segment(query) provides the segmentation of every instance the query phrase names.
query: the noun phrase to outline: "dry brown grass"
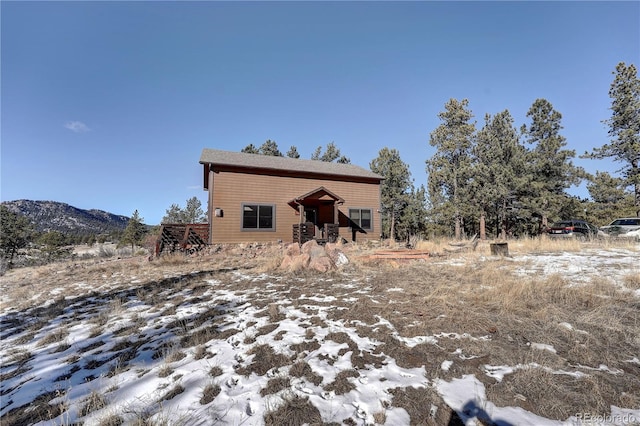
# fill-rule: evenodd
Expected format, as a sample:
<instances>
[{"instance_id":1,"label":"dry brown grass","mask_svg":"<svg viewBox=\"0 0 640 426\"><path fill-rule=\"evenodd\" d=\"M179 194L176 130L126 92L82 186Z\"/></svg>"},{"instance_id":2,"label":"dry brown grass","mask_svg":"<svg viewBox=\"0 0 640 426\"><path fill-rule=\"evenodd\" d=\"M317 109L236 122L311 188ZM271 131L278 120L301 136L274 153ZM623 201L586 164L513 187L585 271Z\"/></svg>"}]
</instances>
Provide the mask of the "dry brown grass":
<instances>
[{"instance_id":1,"label":"dry brown grass","mask_svg":"<svg viewBox=\"0 0 640 426\"><path fill-rule=\"evenodd\" d=\"M248 366L239 366L235 369L237 373L243 375L248 376L252 373L256 373L258 375L265 375L270 370L291 364L291 359L287 356L282 354L276 353L271 346L264 344L262 345L254 346L251 350L246 353L249 355L255 355Z\"/></svg>"},{"instance_id":2,"label":"dry brown grass","mask_svg":"<svg viewBox=\"0 0 640 426\"><path fill-rule=\"evenodd\" d=\"M94 391L89 394L89 395L85 400L80 410L79 415L83 417L93 412L101 409L107 406L108 402L105 396L101 393Z\"/></svg>"},{"instance_id":3,"label":"dry brown grass","mask_svg":"<svg viewBox=\"0 0 640 426\"><path fill-rule=\"evenodd\" d=\"M65 340L69 334L68 330L64 327L60 327L55 329L48 333L40 339L38 343L38 347L43 347L55 343L59 343Z\"/></svg>"},{"instance_id":4,"label":"dry brown grass","mask_svg":"<svg viewBox=\"0 0 640 426\"><path fill-rule=\"evenodd\" d=\"M419 388L410 387L406 388L401 388L391 389L389 393L393 396L392 403L393 406L404 408L410 416L411 420L411 424L416 424L428 426L455 425L463 425L458 416L444 403L439 395L431 388Z\"/></svg>"},{"instance_id":5,"label":"dry brown grass","mask_svg":"<svg viewBox=\"0 0 640 426\"><path fill-rule=\"evenodd\" d=\"M585 284L575 285L560 275L523 277L514 275L512 263L503 261L481 262L467 256L467 266L450 268L422 263L414 263L379 273L371 281L378 304L360 300L343 314L347 320L362 319L378 315L390 321L401 335L406 336L443 332L469 335L467 339L438 338L438 346L428 343L408 348L387 337L382 337L372 331L367 334L386 342L380 350L392 355L401 366L414 367L427 364L427 372L438 374L438 365L457 349L479 358L455 362L450 374L457 377L463 374L477 374L482 365L540 365L507 376L499 383L480 375L493 401L501 401L503 405L519 405L542 416L564 420L573 412L606 412L609 405L636 407L628 398L640 385L639 375L614 376L606 372L589 370L603 364L610 368L628 371L634 365L624 362L640 352L640 339L637 332L640 321L637 299L614 285L606 278L596 278ZM534 241L514 246L517 251L540 251L573 249L574 242L545 242ZM552 373L566 369L568 365L582 365L588 367L578 371L589 374L589 379L577 379ZM557 353L531 348L536 342L554 347ZM638 280L634 277L625 279L625 288L633 287ZM385 291L393 287L401 287L403 291ZM512 398L514 394L524 395L524 400ZM368 333L366 327L360 327L360 334ZM473 340L485 336L491 340ZM561 324L571 324L570 330Z\"/></svg>"},{"instance_id":6,"label":"dry brown grass","mask_svg":"<svg viewBox=\"0 0 640 426\"><path fill-rule=\"evenodd\" d=\"M291 385L291 381L289 377L277 377L269 379L269 380L264 388L260 390L260 395L264 397L264 396L274 394L286 389L289 389Z\"/></svg>"},{"instance_id":7,"label":"dry brown grass","mask_svg":"<svg viewBox=\"0 0 640 426\"><path fill-rule=\"evenodd\" d=\"M124 424L124 420L120 415L111 413L112 414L108 414L99 420L98 425L99 426L119 426L123 424Z\"/></svg>"},{"instance_id":8,"label":"dry brown grass","mask_svg":"<svg viewBox=\"0 0 640 426\"><path fill-rule=\"evenodd\" d=\"M298 361L291 366L289 372L290 376L299 378L302 377L306 378L307 380L317 386L321 384L323 380L323 377L314 372L310 366L306 361Z\"/></svg>"},{"instance_id":9,"label":"dry brown grass","mask_svg":"<svg viewBox=\"0 0 640 426\"><path fill-rule=\"evenodd\" d=\"M35 396L31 402L21 407L16 408L3 415L2 420L2 425L21 425L34 424L39 422L43 422L54 419L66 411L69 407L66 401L55 403L50 402L64 396L65 393L57 390Z\"/></svg>"},{"instance_id":10,"label":"dry brown grass","mask_svg":"<svg viewBox=\"0 0 640 426\"><path fill-rule=\"evenodd\" d=\"M340 371L335 377L334 381L324 386L324 390L331 392L335 392L336 395L340 395L345 394L356 388L355 384L349 378L357 378L361 375L354 369Z\"/></svg>"},{"instance_id":11,"label":"dry brown grass","mask_svg":"<svg viewBox=\"0 0 640 426\"><path fill-rule=\"evenodd\" d=\"M351 351L352 369L340 372L332 383L324 383L305 360L277 353L270 345L260 344L244 355L252 358L233 367L239 375L262 374L290 365L289 376L272 378L261 392L265 395L285 394L285 403L269 410L264 419L266 424L288 424L292 418L312 424L320 415L308 400L287 394L292 377L302 378L340 396L355 388L359 369L381 368L384 356L392 356L400 367L417 368L424 366L428 380L473 374L484 383L489 399L498 406L518 406L545 417L562 420L578 412L605 414L611 405L626 408L640 407L640 367L627 361L640 354L640 311L637 297L628 291L640 289L640 276L629 274L616 286L606 277L597 277L578 284L561 275L516 275L514 260L489 256L488 242L481 242L473 253L445 254L451 240L421 241L416 248L443 256L423 261L391 264L352 261L344 271L322 276L308 272L293 276L284 273L273 294L255 294L254 306L262 308L268 324L256 328L256 323L246 324L255 329L252 339L274 332L285 317L284 306L293 306L310 315L302 342L288 347L298 355L317 350L323 338L347 345L338 355ZM144 303L169 316L177 312L180 304L186 305L205 298L208 288L202 282L211 276L221 279L219 286L238 292L260 286L253 281L229 281L228 269L241 268L252 273L277 270L278 252L264 249L261 256L164 256L151 262L139 259L76 262L9 271L0 286L12 302L13 312L38 319L22 324L18 315L13 319L20 344L37 343L36 347L57 344L57 349L66 348L67 328L74 320L65 316L75 297L96 298L81 309L95 326L91 337L101 336L112 318L119 316L133 324L114 331L120 338L116 346L118 364L108 377L125 367L143 343L133 336L142 332L145 318L131 314L129 305ZM221 332L228 301L220 301L209 310L163 326L177 337L176 342L157 348L153 358L165 361L166 376L173 374L171 364L185 358L187 348L193 348L195 359L210 357L207 348L213 339L227 339L242 331L228 328ZM445 424L455 417L432 389L394 389L392 406L406 408L414 424ZM625 241L598 241L586 243L538 239L508 241L510 253L516 258L521 254L565 252L602 247L638 249ZM52 395L44 395L34 400L35 408L9 412L6 418L29 422L51 419L66 409L64 404L51 408L46 406ZM381 344L373 351L362 350L345 332L316 333L312 326L326 328L329 321L340 321ZM27 372L32 355L27 350L10 356L2 380ZM522 366L499 382L483 373L488 366ZM211 403L222 389L213 381L203 389L201 404ZM84 353L102 349L104 339L77 349L83 364L89 363ZM399 339L431 335L437 343L427 342L410 347ZM345 277L360 282L357 290L340 288L334 284ZM184 390L177 382L160 400L172 399ZM376 248L352 246L344 249L356 257ZM334 295L338 300L330 303L311 300L310 295ZM54 289L65 288L65 295L44 306ZM105 403L90 395L85 402L89 411ZM328 308L326 321L304 305ZM374 422L384 424L386 406L375 412ZM444 371L439 367L444 360L454 361L449 371ZM209 375L214 378L223 374L221 367L213 367ZM427 410L432 404L438 408L436 418ZM564 371L581 372L580 377L557 373ZM556 352L536 348L536 344L547 345ZM35 277L39 282L36 293L30 283ZM441 261L456 258L456 267ZM52 322L63 324L58 329L49 328ZM125 421L116 415L113 425ZM292 305L278 303L289 298ZM604 364L612 371L599 369ZM283 339L284 330L276 338Z\"/></svg>"},{"instance_id":12,"label":"dry brown grass","mask_svg":"<svg viewBox=\"0 0 640 426\"><path fill-rule=\"evenodd\" d=\"M201 399L199 404L204 405L208 404L214 400L221 390L220 386L216 384L208 384L203 390Z\"/></svg>"},{"instance_id":13,"label":"dry brown grass","mask_svg":"<svg viewBox=\"0 0 640 426\"><path fill-rule=\"evenodd\" d=\"M281 426L285 425L290 426L307 424L312 425L316 425L323 424L319 410L310 402L308 398L292 394L285 397L284 402L276 408L270 410L265 414L264 419L265 425L270 426Z\"/></svg>"},{"instance_id":14,"label":"dry brown grass","mask_svg":"<svg viewBox=\"0 0 640 426\"><path fill-rule=\"evenodd\" d=\"M173 388L164 394L160 400L161 401L166 401L174 398L185 391L185 387L180 384L176 384Z\"/></svg>"}]
</instances>

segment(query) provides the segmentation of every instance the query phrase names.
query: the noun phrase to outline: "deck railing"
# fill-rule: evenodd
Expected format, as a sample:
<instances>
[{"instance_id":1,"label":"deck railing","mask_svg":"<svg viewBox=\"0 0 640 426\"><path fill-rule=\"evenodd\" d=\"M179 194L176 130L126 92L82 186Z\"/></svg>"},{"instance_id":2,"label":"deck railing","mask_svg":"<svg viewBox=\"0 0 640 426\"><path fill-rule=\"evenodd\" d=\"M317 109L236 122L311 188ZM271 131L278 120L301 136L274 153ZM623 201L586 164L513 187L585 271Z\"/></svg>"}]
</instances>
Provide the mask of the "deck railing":
<instances>
[{"instance_id":1,"label":"deck railing","mask_svg":"<svg viewBox=\"0 0 640 426\"><path fill-rule=\"evenodd\" d=\"M159 237L156 242L155 254L158 255L164 252L169 252L182 251L186 253L192 253L201 250L208 245L209 237L209 223L197 223L195 224L162 224Z\"/></svg>"},{"instance_id":2,"label":"deck railing","mask_svg":"<svg viewBox=\"0 0 640 426\"><path fill-rule=\"evenodd\" d=\"M315 238L315 226L312 222L305 222L307 223L293 224L293 242L303 244L310 240L315 239L319 244L323 244L327 242L335 243L339 237L339 224L324 223L322 230L322 236L319 238Z\"/></svg>"}]
</instances>

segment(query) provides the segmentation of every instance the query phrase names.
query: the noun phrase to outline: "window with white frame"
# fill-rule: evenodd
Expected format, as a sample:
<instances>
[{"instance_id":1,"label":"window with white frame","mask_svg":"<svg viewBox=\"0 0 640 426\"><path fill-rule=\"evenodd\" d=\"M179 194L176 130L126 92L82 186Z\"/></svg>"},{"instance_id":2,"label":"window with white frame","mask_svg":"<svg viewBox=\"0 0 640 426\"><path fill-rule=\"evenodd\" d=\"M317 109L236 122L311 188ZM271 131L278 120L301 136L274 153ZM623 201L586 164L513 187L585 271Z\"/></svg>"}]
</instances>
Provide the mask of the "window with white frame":
<instances>
[{"instance_id":1,"label":"window with white frame","mask_svg":"<svg viewBox=\"0 0 640 426\"><path fill-rule=\"evenodd\" d=\"M244 203L242 206L242 231L275 231L275 205L269 204L256 204Z\"/></svg>"}]
</instances>

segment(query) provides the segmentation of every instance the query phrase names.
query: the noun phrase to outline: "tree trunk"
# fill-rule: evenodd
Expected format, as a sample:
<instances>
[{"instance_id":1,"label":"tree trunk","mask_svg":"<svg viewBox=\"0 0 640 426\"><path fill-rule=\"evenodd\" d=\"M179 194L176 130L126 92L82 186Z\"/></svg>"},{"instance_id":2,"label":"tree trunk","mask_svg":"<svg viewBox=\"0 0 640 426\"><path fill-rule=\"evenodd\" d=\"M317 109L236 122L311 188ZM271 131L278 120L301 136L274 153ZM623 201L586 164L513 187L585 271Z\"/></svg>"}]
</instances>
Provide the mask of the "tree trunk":
<instances>
[{"instance_id":1,"label":"tree trunk","mask_svg":"<svg viewBox=\"0 0 640 426\"><path fill-rule=\"evenodd\" d=\"M636 179L634 185L634 203L637 217L640 217L640 182L638 181L640 174L639 165L636 160L631 160L631 169L632 173L635 172Z\"/></svg>"},{"instance_id":2,"label":"tree trunk","mask_svg":"<svg viewBox=\"0 0 640 426\"><path fill-rule=\"evenodd\" d=\"M640 183L637 183L634 185L635 189L635 203L636 213L637 217L640 217Z\"/></svg>"},{"instance_id":3,"label":"tree trunk","mask_svg":"<svg viewBox=\"0 0 640 426\"><path fill-rule=\"evenodd\" d=\"M541 233L544 232L545 228L546 230L548 226L548 219L546 215L547 214L543 214L541 220L541 226L539 232L539 234L543 234Z\"/></svg>"},{"instance_id":4,"label":"tree trunk","mask_svg":"<svg viewBox=\"0 0 640 426\"><path fill-rule=\"evenodd\" d=\"M485 213L483 210L480 217L480 224L479 222L480 231L479 229L480 235L480 239L482 240L486 240L486 220Z\"/></svg>"},{"instance_id":5,"label":"tree trunk","mask_svg":"<svg viewBox=\"0 0 640 426\"><path fill-rule=\"evenodd\" d=\"M506 199L503 199L501 215L501 239L506 240L506 229L507 225L506 220Z\"/></svg>"},{"instance_id":6,"label":"tree trunk","mask_svg":"<svg viewBox=\"0 0 640 426\"><path fill-rule=\"evenodd\" d=\"M395 243L395 215L392 209L391 215L390 234L390 241L393 243Z\"/></svg>"}]
</instances>

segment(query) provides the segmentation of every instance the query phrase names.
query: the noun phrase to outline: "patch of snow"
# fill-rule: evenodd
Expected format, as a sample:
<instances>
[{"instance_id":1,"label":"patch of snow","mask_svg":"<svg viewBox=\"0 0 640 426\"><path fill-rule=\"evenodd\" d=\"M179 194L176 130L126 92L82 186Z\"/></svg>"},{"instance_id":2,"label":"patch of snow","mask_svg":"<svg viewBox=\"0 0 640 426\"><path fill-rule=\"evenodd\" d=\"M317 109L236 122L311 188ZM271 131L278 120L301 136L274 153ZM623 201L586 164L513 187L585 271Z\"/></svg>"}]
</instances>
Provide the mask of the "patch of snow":
<instances>
[{"instance_id":1,"label":"patch of snow","mask_svg":"<svg viewBox=\"0 0 640 426\"><path fill-rule=\"evenodd\" d=\"M530 344L531 348L539 350L546 350L555 354L556 352L555 348L551 345L539 343L533 343L533 342Z\"/></svg>"},{"instance_id":2,"label":"patch of snow","mask_svg":"<svg viewBox=\"0 0 640 426\"><path fill-rule=\"evenodd\" d=\"M441 364L441 370L445 371L449 371L450 367L453 365L453 361L448 360L444 360Z\"/></svg>"},{"instance_id":3,"label":"patch of snow","mask_svg":"<svg viewBox=\"0 0 640 426\"><path fill-rule=\"evenodd\" d=\"M456 411L465 425L489 424L506 425L516 424L520 426L560 426L567 423L548 419L538 416L519 407L498 407L486 399L485 386L473 375L465 375L461 378L457 378L449 382L440 379L435 383L435 387L449 406Z\"/></svg>"}]
</instances>

